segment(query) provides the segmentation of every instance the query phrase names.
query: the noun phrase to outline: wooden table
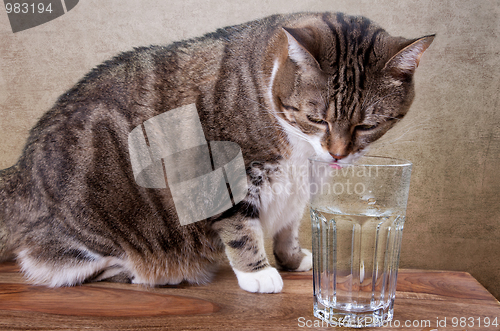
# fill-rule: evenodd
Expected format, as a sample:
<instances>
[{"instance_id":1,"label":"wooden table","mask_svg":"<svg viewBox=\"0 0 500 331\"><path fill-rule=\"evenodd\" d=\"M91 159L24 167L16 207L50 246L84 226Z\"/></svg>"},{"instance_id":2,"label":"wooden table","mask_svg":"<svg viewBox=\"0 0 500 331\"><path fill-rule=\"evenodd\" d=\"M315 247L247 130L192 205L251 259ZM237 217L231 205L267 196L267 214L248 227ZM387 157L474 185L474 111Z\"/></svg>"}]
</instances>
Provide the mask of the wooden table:
<instances>
[{"instance_id":1,"label":"wooden table","mask_svg":"<svg viewBox=\"0 0 500 331\"><path fill-rule=\"evenodd\" d=\"M254 294L245 292L238 287L236 278L229 267L223 267L211 284L204 286L183 285L170 287L148 288L136 285L101 282L74 287L53 289L28 285L23 279L17 266L12 263L2 263L0 267L0 330L59 330L63 329L154 330L301 330L335 329L331 327L314 327L322 324L312 314L312 272L299 273L283 272L284 290L278 294ZM443 271L400 270L395 305L395 323L393 327L379 328L375 330L500 330L500 305L498 301L468 273ZM496 321L499 326L484 327L489 318L490 322Z\"/></svg>"}]
</instances>

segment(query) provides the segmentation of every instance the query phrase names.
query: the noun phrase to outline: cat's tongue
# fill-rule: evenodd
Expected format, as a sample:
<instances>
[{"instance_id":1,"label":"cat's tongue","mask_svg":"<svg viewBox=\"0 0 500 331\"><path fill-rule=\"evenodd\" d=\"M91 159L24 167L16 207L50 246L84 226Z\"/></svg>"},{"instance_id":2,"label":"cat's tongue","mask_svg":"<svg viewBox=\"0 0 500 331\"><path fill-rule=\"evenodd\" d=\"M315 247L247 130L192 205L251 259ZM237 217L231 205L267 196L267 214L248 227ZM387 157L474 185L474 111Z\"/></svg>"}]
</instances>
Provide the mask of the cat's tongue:
<instances>
[{"instance_id":1,"label":"cat's tongue","mask_svg":"<svg viewBox=\"0 0 500 331\"><path fill-rule=\"evenodd\" d=\"M336 162L332 162L331 164L330 162L330 167L337 170L337 169L341 169L341 165Z\"/></svg>"}]
</instances>

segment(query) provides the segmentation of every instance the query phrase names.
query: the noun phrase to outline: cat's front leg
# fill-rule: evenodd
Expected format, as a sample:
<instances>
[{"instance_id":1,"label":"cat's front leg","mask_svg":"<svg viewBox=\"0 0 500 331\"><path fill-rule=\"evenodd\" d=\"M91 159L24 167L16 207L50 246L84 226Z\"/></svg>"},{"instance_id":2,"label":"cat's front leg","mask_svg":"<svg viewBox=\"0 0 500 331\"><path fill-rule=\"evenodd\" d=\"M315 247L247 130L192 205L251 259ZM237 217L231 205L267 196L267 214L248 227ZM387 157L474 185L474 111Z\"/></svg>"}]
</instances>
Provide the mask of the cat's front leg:
<instances>
[{"instance_id":1,"label":"cat's front leg","mask_svg":"<svg viewBox=\"0 0 500 331\"><path fill-rule=\"evenodd\" d=\"M283 281L277 270L269 264L264 246L264 240L263 231L259 219L244 216L239 213L214 223L213 228L217 231L225 246L225 252L237 277L239 286L243 289L250 292L269 293L280 293L283 287Z\"/></svg>"}]
</instances>

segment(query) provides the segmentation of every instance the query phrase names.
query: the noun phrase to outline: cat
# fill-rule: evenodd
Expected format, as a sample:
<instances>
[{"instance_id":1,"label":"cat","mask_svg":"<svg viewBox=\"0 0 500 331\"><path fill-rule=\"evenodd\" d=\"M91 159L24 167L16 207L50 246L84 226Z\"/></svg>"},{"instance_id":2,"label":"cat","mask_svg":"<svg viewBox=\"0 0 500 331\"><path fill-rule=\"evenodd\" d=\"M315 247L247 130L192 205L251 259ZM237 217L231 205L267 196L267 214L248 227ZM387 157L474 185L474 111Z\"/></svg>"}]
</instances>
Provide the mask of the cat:
<instances>
[{"instance_id":1,"label":"cat","mask_svg":"<svg viewBox=\"0 0 500 331\"><path fill-rule=\"evenodd\" d=\"M32 129L21 156L16 164L0 173L0 258L15 258L30 282L55 287L104 280L154 285L189 283L200 284L209 283L225 253L242 289L251 292L274 293L282 291L283 283L277 268L270 265L264 247L264 230L273 237L273 251L278 269L296 271L310 270L312 265L311 251L301 248L298 239L299 224L308 200L305 175L290 170L306 166L308 157L315 155L327 161L342 163L351 162L406 115L414 97L413 76L421 56L434 39L433 35L415 39L393 37L367 18L350 16L340 13L299 13L273 16L240 25L223 28L202 37L163 46L140 47L121 54L95 68L56 101ZM246 168L248 192L242 201L224 212L204 220L183 226L179 224L169 188L157 189L140 187L134 180L127 143L128 134L143 122L167 111L187 104L195 104L207 141L232 141L240 146Z\"/></svg>"}]
</instances>

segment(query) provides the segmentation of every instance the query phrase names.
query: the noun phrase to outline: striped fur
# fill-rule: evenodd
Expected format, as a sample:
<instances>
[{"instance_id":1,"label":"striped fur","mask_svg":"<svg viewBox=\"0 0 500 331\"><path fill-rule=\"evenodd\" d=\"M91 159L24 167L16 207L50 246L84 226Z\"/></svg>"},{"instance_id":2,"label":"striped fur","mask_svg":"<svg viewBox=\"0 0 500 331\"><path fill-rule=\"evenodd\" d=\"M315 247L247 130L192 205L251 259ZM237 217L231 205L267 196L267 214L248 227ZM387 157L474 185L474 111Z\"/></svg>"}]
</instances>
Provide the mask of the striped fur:
<instances>
[{"instance_id":1,"label":"striped fur","mask_svg":"<svg viewBox=\"0 0 500 331\"><path fill-rule=\"evenodd\" d=\"M413 98L412 77L421 55L432 41L432 36L411 40L391 37L382 29L365 18L332 13L304 13L289 15L276 15L261 20L222 29L202 37L169 45L138 48L113 58L93 70L70 90L63 94L31 131L22 155L15 166L0 173L0 258L15 257L33 283L51 286L68 286L88 281L107 279L147 284L205 283L210 280L222 255L226 254L243 289L254 292L280 292L282 283L278 272L270 265L264 250L263 233L267 230L274 238L274 254L280 268L301 271L311 268L311 253L299 247L298 227L307 199L304 169L307 157L316 154L328 160L341 162L361 153L406 114ZM195 102L208 141L232 141L240 145L247 168L249 191L245 200L221 215L186 226L179 225L169 189L149 189L138 186L134 180L127 148L127 137L133 128L162 112Z\"/></svg>"}]
</instances>

